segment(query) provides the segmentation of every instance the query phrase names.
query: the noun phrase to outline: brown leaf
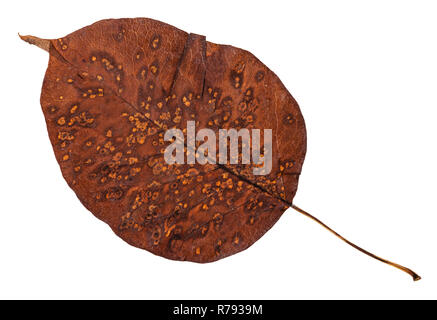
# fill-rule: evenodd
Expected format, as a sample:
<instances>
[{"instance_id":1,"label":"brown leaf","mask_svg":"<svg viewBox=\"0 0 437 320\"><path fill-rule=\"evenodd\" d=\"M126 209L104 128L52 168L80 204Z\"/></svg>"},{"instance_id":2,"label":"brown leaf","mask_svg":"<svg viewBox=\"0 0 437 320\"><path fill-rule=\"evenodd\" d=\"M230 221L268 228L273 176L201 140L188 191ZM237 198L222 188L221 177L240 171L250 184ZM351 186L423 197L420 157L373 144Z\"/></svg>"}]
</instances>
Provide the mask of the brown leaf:
<instances>
[{"instance_id":1,"label":"brown leaf","mask_svg":"<svg viewBox=\"0 0 437 320\"><path fill-rule=\"evenodd\" d=\"M269 230L287 208L291 207L322 225L348 244L374 258L408 273L416 280L421 278L412 270L378 257L348 241L315 217L292 204L306 151L306 135L305 124L297 103L282 84L278 77L249 52L235 47L207 42L204 36L187 33L164 23L144 18L103 20L57 40L48 40L22 35L22 39L49 52L50 58L42 89L41 102L51 142L65 179L81 201L94 215L108 224L116 234L130 244L170 259L200 262L211 262L246 249ZM186 142L188 121L194 121L197 129L210 128L218 135L220 129L272 129L272 169L263 175L255 175L252 170L258 165L246 164L231 164L229 160L222 164L168 164L164 159L165 148L172 143L164 139L165 131L172 128L182 129L184 137L174 141L185 148L187 155L196 153L196 147ZM244 143L240 143L239 160ZM207 160L218 160L208 154Z\"/></svg>"},{"instance_id":2,"label":"brown leaf","mask_svg":"<svg viewBox=\"0 0 437 320\"><path fill-rule=\"evenodd\" d=\"M279 218L291 203L296 191L306 147L306 135L304 121L297 104L274 73L249 52L230 46L214 44L206 41L204 36L189 34L163 23L149 19L138 18L101 21L56 40L21 37L49 51L50 59L42 90L41 102L50 138L64 177L79 199L95 216L109 224L116 234L129 243L166 258L202 262L214 261L245 249L261 237ZM189 120L196 120L196 129L209 128L218 133L219 129L235 128L260 129L268 128L273 130L272 171L267 175L254 175L250 164L166 164L163 156L164 148L171 143L164 140L165 129L174 128L186 129Z\"/></svg>"}]
</instances>

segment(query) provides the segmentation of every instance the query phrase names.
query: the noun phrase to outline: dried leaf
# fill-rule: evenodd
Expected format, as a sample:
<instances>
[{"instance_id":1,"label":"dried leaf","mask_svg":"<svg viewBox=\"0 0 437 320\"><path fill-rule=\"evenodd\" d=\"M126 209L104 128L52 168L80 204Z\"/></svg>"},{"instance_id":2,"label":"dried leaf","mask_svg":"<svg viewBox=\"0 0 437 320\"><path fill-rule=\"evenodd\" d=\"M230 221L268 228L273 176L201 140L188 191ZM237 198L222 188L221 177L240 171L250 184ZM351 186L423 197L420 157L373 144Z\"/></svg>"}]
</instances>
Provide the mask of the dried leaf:
<instances>
[{"instance_id":1,"label":"dried leaf","mask_svg":"<svg viewBox=\"0 0 437 320\"><path fill-rule=\"evenodd\" d=\"M297 104L274 73L248 52L234 47L207 42L203 36L186 33L166 24L149 19L103 20L57 40L31 39L33 43L49 50L50 59L42 90L41 101L51 142L64 177L79 199L95 216L109 224L116 234L132 245L170 259L209 262L225 257L245 249L261 237L280 217L294 197L306 149L306 135L304 121ZM269 175L253 175L253 165L209 164L166 164L163 156L164 148L171 143L164 140L165 129L174 128L185 129L189 120L196 120L196 128L210 128L216 131L224 128L273 129L273 154L272 169Z\"/></svg>"},{"instance_id":2,"label":"dried leaf","mask_svg":"<svg viewBox=\"0 0 437 320\"><path fill-rule=\"evenodd\" d=\"M346 240L311 215L292 204L306 151L306 133L304 120L296 102L275 74L250 53L235 47L207 42L204 36L187 33L164 23L143 18L100 21L60 39L47 40L25 35L22 39L49 52L50 58L42 89L41 102L51 142L65 179L81 201L94 215L108 224L116 234L130 244L170 259L210 263L248 248L273 226L287 208L291 207L318 222L352 246L373 257L411 274L415 280L421 279L413 271L373 255ZM194 121L197 129L208 128L218 133L220 129L271 129L273 134L272 154L272 169L255 176L253 169L260 166L252 164L232 164L228 161L221 164L168 164L164 159L165 148L173 142L164 140L165 131L174 127L183 131L182 144L187 154L196 153L196 146L186 143L188 121ZM239 158L243 147L240 142Z\"/></svg>"}]
</instances>

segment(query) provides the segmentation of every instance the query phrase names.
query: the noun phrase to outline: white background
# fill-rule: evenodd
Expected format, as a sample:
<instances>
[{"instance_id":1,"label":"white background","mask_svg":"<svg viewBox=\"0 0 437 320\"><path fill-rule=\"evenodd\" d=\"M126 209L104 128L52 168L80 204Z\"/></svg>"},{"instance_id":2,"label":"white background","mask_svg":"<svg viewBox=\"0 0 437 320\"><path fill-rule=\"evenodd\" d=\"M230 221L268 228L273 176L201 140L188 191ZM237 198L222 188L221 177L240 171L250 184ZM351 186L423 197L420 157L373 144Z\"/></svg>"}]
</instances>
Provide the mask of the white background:
<instances>
[{"instance_id":1,"label":"white background","mask_svg":"<svg viewBox=\"0 0 437 320\"><path fill-rule=\"evenodd\" d=\"M1 92L0 161L0 298L72 298L215 299L398 298L437 298L437 207L436 203L437 165L436 136L437 114L437 5L435 1L173 1L11 1L2 3L0 69ZM267 234L246 251L212 264L199 264L169 261L128 245L83 207L63 179L50 144L39 102L40 90L49 54L18 39L17 32L48 38L58 38L101 19L139 16L148 17L166 22L186 31L206 35L210 42L229 44L249 50L276 73L299 103L306 120L308 135L308 152L295 202L359 245L381 256L412 268L424 278L414 283L408 275L370 258L346 245L311 220L290 209Z\"/></svg>"}]
</instances>

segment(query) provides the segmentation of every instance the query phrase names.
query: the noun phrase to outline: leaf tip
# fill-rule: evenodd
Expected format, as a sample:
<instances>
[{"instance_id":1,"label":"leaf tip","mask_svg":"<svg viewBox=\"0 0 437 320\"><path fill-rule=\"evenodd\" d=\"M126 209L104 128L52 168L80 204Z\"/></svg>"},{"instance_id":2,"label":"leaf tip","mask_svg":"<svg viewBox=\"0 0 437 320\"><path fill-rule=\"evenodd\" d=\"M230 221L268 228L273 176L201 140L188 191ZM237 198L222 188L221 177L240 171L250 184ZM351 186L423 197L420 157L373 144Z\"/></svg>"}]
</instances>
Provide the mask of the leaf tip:
<instances>
[{"instance_id":1,"label":"leaf tip","mask_svg":"<svg viewBox=\"0 0 437 320\"><path fill-rule=\"evenodd\" d=\"M18 32L18 36L24 41L30 44L35 45L44 50L48 52L49 52L50 44L50 40L46 39L42 39L34 36L28 35L20 35Z\"/></svg>"}]
</instances>

